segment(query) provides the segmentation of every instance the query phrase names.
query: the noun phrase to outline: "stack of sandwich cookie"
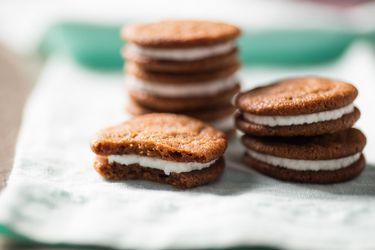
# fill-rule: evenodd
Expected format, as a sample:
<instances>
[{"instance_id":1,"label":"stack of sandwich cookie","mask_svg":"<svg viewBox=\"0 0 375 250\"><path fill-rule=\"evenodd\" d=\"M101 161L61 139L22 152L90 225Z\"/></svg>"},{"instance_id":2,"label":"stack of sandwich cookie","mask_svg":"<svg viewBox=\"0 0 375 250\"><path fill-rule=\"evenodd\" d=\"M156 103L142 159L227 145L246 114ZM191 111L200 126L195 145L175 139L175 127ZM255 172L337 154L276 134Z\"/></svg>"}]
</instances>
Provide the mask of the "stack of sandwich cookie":
<instances>
[{"instance_id":1,"label":"stack of sandwich cookie","mask_svg":"<svg viewBox=\"0 0 375 250\"><path fill-rule=\"evenodd\" d=\"M239 29L232 25L218 22L185 20L174 20L128 26L123 31L123 38L129 42L123 50L123 55L126 60L125 70L127 74L126 84L131 101L127 108L130 113L135 115L153 112L170 112L190 115L211 123L223 131L228 132L233 131L234 123L222 121L232 121L231 117L235 109L231 104L232 97L239 91L240 87L236 74L239 68L235 40L240 33ZM230 106L231 112L227 113ZM215 115L210 115L211 111Z\"/></svg>"},{"instance_id":2,"label":"stack of sandwich cookie","mask_svg":"<svg viewBox=\"0 0 375 250\"><path fill-rule=\"evenodd\" d=\"M222 132L203 122L187 116L162 113L153 113L139 116L121 124L101 130L91 142L91 148L97 156L94 165L96 171L108 180L127 180L136 179L152 181L168 184L180 188L189 188L205 184L216 180L222 173L225 165L223 155L227 145L227 140Z\"/></svg>"},{"instance_id":3,"label":"stack of sandwich cookie","mask_svg":"<svg viewBox=\"0 0 375 250\"><path fill-rule=\"evenodd\" d=\"M283 180L310 183L330 183L346 181L359 175L365 166L365 162L362 151L366 143L366 138L359 130L351 128L359 118L361 112L352 104L357 96L357 89L351 84L336 80L312 76L287 79L248 91L238 95L235 102L238 109L236 117L236 126L246 134L241 138L246 150L243 161L249 166L266 175Z\"/></svg>"}]
</instances>

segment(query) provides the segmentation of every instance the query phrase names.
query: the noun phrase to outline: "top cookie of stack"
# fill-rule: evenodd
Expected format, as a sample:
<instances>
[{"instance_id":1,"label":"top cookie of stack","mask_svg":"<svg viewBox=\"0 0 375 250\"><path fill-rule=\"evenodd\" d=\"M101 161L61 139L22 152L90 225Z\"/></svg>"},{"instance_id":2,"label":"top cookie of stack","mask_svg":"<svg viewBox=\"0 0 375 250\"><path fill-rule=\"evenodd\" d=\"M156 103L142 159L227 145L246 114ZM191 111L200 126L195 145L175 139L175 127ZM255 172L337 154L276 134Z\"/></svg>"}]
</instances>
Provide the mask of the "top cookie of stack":
<instances>
[{"instance_id":1,"label":"top cookie of stack","mask_svg":"<svg viewBox=\"0 0 375 250\"><path fill-rule=\"evenodd\" d=\"M237 51L234 39L240 34L240 30L236 27L228 24L216 22L187 20L162 21L154 23L140 24L126 27L122 33L122 37L128 41L129 43L124 50L124 55L126 59L147 70L162 72L198 72L209 71L237 65Z\"/></svg>"},{"instance_id":2,"label":"top cookie of stack","mask_svg":"<svg viewBox=\"0 0 375 250\"><path fill-rule=\"evenodd\" d=\"M349 128L353 126L360 116L360 111L354 106L353 102L358 94L357 89L351 84L342 81L314 76L306 76L286 79L261 87L256 88L239 94L236 99L236 105L239 109L239 113L236 118L236 123L238 128L246 133L258 136L313 136L338 132Z\"/></svg>"},{"instance_id":3,"label":"top cookie of stack","mask_svg":"<svg viewBox=\"0 0 375 250\"><path fill-rule=\"evenodd\" d=\"M127 62L125 69L127 74L126 83L130 97L132 101L128 110L135 115L151 112L172 112L191 115L199 118L206 117L208 122L234 127L226 121L231 120L234 109L230 103L233 96L238 92L240 88L236 73L239 68L237 49L235 41L241 31L235 26L226 23L198 20L169 20L157 22L127 26L122 32L122 38L129 41L123 51L123 55ZM226 130L227 128L219 127L219 129ZM232 110L228 116L228 109Z\"/></svg>"}]
</instances>

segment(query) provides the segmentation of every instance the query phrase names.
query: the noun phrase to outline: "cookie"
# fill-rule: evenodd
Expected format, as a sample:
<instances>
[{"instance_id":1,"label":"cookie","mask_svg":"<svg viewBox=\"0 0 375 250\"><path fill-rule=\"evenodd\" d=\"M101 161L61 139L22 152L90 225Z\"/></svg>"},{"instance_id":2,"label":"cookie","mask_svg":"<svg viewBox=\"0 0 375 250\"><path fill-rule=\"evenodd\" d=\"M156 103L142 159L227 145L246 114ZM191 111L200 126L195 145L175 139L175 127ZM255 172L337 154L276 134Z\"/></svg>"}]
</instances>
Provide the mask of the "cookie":
<instances>
[{"instance_id":1,"label":"cookie","mask_svg":"<svg viewBox=\"0 0 375 250\"><path fill-rule=\"evenodd\" d=\"M132 63L128 63L126 69L128 74L125 81L126 87L130 96L139 103L146 107L164 112L183 111L204 108L208 106L212 107L229 103L234 95L240 90L239 83L236 73L238 69L238 65L218 71L198 74L171 74L150 72L140 68Z\"/></svg>"},{"instance_id":2,"label":"cookie","mask_svg":"<svg viewBox=\"0 0 375 250\"><path fill-rule=\"evenodd\" d=\"M298 171L282 168L276 168L250 157L245 155L243 159L244 163L250 166L255 170L265 175L281 180L289 182L295 182L317 184L330 184L343 182L348 181L358 176L363 170L365 166L365 160L362 154L358 161L345 168L339 170L331 171Z\"/></svg>"},{"instance_id":3,"label":"cookie","mask_svg":"<svg viewBox=\"0 0 375 250\"><path fill-rule=\"evenodd\" d=\"M214 108L203 109L201 110L181 112L181 114L193 117L201 120L211 124L216 128L222 131L228 135L232 135L234 131L234 119L233 115L236 108L228 102L227 104ZM126 106L126 111L133 116L137 116L157 112L150 108L144 107L136 102L130 100Z\"/></svg>"},{"instance_id":4,"label":"cookie","mask_svg":"<svg viewBox=\"0 0 375 250\"><path fill-rule=\"evenodd\" d=\"M98 157L94 164L97 171L106 178L112 180L143 179L161 182L182 188L187 188L208 183L219 177L224 167L222 157L227 146L227 140L222 132L203 122L188 116L162 113L155 113L139 116L121 124L101 130L91 142L91 149Z\"/></svg>"},{"instance_id":5,"label":"cookie","mask_svg":"<svg viewBox=\"0 0 375 250\"><path fill-rule=\"evenodd\" d=\"M360 116L360 111L352 104L358 93L356 88L351 84L341 81L313 76L307 76L282 80L272 84L241 93L236 97L235 104L240 111L236 118L236 124L238 128L246 133L261 136L310 136L336 132L353 126Z\"/></svg>"},{"instance_id":6,"label":"cookie","mask_svg":"<svg viewBox=\"0 0 375 250\"><path fill-rule=\"evenodd\" d=\"M207 82L211 82L217 80L226 79L230 77L233 77L240 67L239 64L235 64L220 70L192 74L190 73L183 73L175 74L160 72L149 71L132 62L128 62L125 66L125 70L126 74L142 80L149 83L168 85L174 84L187 85L187 84L194 85L207 85Z\"/></svg>"},{"instance_id":7,"label":"cookie","mask_svg":"<svg viewBox=\"0 0 375 250\"><path fill-rule=\"evenodd\" d=\"M346 181L354 178L359 175L365 166L365 161L362 152L367 140L360 130L352 128L348 129L332 134L310 137L291 137L287 138L277 137L261 137L246 135L242 136L242 142L246 148L245 154L243 160L248 166L264 174L274 178L292 182L315 183L333 183Z\"/></svg>"},{"instance_id":8,"label":"cookie","mask_svg":"<svg viewBox=\"0 0 375 250\"><path fill-rule=\"evenodd\" d=\"M247 133L259 136L302 136L300 135L309 136L320 135L324 134L337 132L353 126L360 116L360 111L356 108L354 108L353 112L343 116L339 119L313 123L309 124L296 125L290 126L274 126L274 127L257 124L244 119L242 114L237 114L235 120L236 127L241 130Z\"/></svg>"},{"instance_id":9,"label":"cookie","mask_svg":"<svg viewBox=\"0 0 375 250\"><path fill-rule=\"evenodd\" d=\"M166 20L157 22L132 25L125 27L120 36L125 40L138 46L157 48L178 48L215 45L232 40L239 36L240 32L238 27L226 23L200 20Z\"/></svg>"},{"instance_id":10,"label":"cookie","mask_svg":"<svg viewBox=\"0 0 375 250\"><path fill-rule=\"evenodd\" d=\"M237 53L237 47L234 39L238 37L240 33L239 28L233 25L220 22L207 21L201 20L168 20L158 22L132 25L125 27L122 32L122 38L128 42L123 52L123 55L127 62L135 63L140 67L150 71L176 73L191 73L208 72L226 68L238 64Z\"/></svg>"},{"instance_id":11,"label":"cookie","mask_svg":"<svg viewBox=\"0 0 375 250\"><path fill-rule=\"evenodd\" d=\"M116 163L109 164L107 159L103 157L97 157L94 163L94 167L98 173L108 180L118 181L123 180L144 180L167 184L183 189L190 188L210 183L216 180L223 172L225 164L222 157L217 160L212 166L199 170L195 170L188 172L177 173L173 172L167 174L162 170L147 167L143 167L138 164L125 165Z\"/></svg>"},{"instance_id":12,"label":"cookie","mask_svg":"<svg viewBox=\"0 0 375 250\"><path fill-rule=\"evenodd\" d=\"M145 91L133 90L128 90L128 93L131 99L142 105L142 106L162 112L177 112L194 111L209 107L214 108L222 106L230 103L233 97L240 89L240 85L236 84L235 86L227 90L221 92L214 95L207 96L189 97L178 97L170 98L154 95L156 94L151 94Z\"/></svg>"},{"instance_id":13,"label":"cookie","mask_svg":"<svg viewBox=\"0 0 375 250\"><path fill-rule=\"evenodd\" d=\"M127 49L128 45L123 51L122 54L126 61L134 63L139 67L149 71L159 72L180 73L193 73L208 72L222 69L227 67L231 67L239 64L237 49L234 49L229 52L225 54L210 57L191 61L174 61L170 59L155 59L142 55L138 54L130 49Z\"/></svg>"}]
</instances>

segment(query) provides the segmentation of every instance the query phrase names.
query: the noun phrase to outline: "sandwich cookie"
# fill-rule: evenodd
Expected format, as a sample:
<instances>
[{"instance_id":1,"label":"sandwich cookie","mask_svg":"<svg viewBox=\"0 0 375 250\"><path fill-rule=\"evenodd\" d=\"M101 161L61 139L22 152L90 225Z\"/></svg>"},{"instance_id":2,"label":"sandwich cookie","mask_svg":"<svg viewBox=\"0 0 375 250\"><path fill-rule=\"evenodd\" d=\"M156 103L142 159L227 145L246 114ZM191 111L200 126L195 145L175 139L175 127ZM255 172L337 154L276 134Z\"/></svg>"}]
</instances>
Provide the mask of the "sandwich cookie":
<instances>
[{"instance_id":1,"label":"sandwich cookie","mask_svg":"<svg viewBox=\"0 0 375 250\"><path fill-rule=\"evenodd\" d=\"M193 117L201 120L205 122L209 123L216 128L222 131L229 137L234 134L235 130L234 125L234 117L235 107L229 103L222 106L212 109L205 109L193 111L189 111L183 112L181 114ZM126 111L133 116L137 116L156 112L155 110L145 107L131 100L130 99L126 106Z\"/></svg>"},{"instance_id":2,"label":"sandwich cookie","mask_svg":"<svg viewBox=\"0 0 375 250\"><path fill-rule=\"evenodd\" d=\"M245 135L242 137L242 141L246 148L245 154L243 160L245 164L259 172L277 179L294 182L311 183L319 183L324 184L342 182L352 179L359 175L365 167L365 160L362 151L366 143L366 138L358 129L350 128L336 133L312 137L260 137Z\"/></svg>"},{"instance_id":3,"label":"sandwich cookie","mask_svg":"<svg viewBox=\"0 0 375 250\"><path fill-rule=\"evenodd\" d=\"M133 25L125 27L122 32L122 38L128 42L122 54L126 59L138 64L144 68L161 72L187 72L210 71L229 66L237 63L237 52L235 40L239 35L240 31L238 27L226 23L198 20L168 20L157 22Z\"/></svg>"},{"instance_id":4,"label":"sandwich cookie","mask_svg":"<svg viewBox=\"0 0 375 250\"><path fill-rule=\"evenodd\" d=\"M131 98L143 106L151 108L155 110L171 112L193 110L203 108L208 106L213 107L229 103L234 95L238 92L240 88L239 81L236 75L239 65L234 65L219 71L194 74L170 74L148 71L133 63L127 63L126 68L127 77L125 85Z\"/></svg>"},{"instance_id":5,"label":"sandwich cookie","mask_svg":"<svg viewBox=\"0 0 375 250\"><path fill-rule=\"evenodd\" d=\"M98 173L108 180L125 180L136 179L152 181L168 184L180 188L189 188L209 183L217 179L223 171L224 165L223 155L228 143L224 134L211 126L196 119L181 115L157 113L140 116L113 127L111 127L100 131L91 143L91 148L97 156L94 166Z\"/></svg>"},{"instance_id":6,"label":"sandwich cookie","mask_svg":"<svg viewBox=\"0 0 375 250\"><path fill-rule=\"evenodd\" d=\"M147 70L152 71L158 72L181 73L191 73L212 71L217 70L235 65L239 63L237 49L235 49L229 53L224 55L220 55L202 59L190 61L177 61L169 60L153 59L149 57L138 54L130 49L131 45L127 45L122 52L123 57L128 61L130 61Z\"/></svg>"},{"instance_id":7,"label":"sandwich cookie","mask_svg":"<svg viewBox=\"0 0 375 250\"><path fill-rule=\"evenodd\" d=\"M312 76L307 76L282 80L264 87L259 87L249 91L239 94L235 100L235 104L239 110L239 114L236 117L236 126L241 130L246 133L259 136L311 136L337 132L352 127L355 122L360 118L360 111L354 106L353 102L357 96L357 89L352 85L342 81Z\"/></svg>"}]
</instances>

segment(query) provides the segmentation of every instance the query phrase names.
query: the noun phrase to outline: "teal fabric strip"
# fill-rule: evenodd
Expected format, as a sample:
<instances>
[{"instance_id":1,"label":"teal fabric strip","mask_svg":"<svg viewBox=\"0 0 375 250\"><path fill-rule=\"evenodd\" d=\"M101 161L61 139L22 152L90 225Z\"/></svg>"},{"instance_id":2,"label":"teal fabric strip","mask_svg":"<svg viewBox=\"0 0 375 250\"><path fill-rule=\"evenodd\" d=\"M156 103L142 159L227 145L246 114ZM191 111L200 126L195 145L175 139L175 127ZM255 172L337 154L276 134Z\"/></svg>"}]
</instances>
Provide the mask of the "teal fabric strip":
<instances>
[{"instance_id":1,"label":"teal fabric strip","mask_svg":"<svg viewBox=\"0 0 375 250\"><path fill-rule=\"evenodd\" d=\"M120 51L124 44L123 43L120 38L121 25L100 25L83 23L69 22L57 24L49 28L42 39L39 48L40 53L46 56L56 53L64 54L70 57L79 64L96 69L121 69L124 63L122 57L121 59Z\"/></svg>"},{"instance_id":2,"label":"teal fabric strip","mask_svg":"<svg viewBox=\"0 0 375 250\"><path fill-rule=\"evenodd\" d=\"M244 28L242 36L238 40L241 60L246 65L269 65L284 66L307 65L330 62L340 57L352 42L356 39L363 39L375 43L375 32L360 34L353 31L317 29L298 30L294 29L272 30L253 30ZM120 37L121 25L100 25L76 22L64 22L52 26L45 34L40 44L39 51L43 54L47 56L53 53L61 53L67 55L80 64L91 68L104 70L109 69L118 70L122 68L124 61L121 57L120 51L124 44Z\"/></svg>"},{"instance_id":3,"label":"teal fabric strip","mask_svg":"<svg viewBox=\"0 0 375 250\"><path fill-rule=\"evenodd\" d=\"M239 41L239 45L241 52L241 59L246 64L267 64L290 65L312 64L323 63L335 60L346 50L356 37L355 33L346 31L324 30L268 30L256 32L244 32Z\"/></svg>"},{"instance_id":4,"label":"teal fabric strip","mask_svg":"<svg viewBox=\"0 0 375 250\"><path fill-rule=\"evenodd\" d=\"M70 244L47 244L34 241L14 231L5 225L0 224L0 234L6 237L11 240L17 241L17 244L21 244L24 246L29 246L34 248L38 246L43 247L56 247L67 248L87 250L113 250L113 248L104 247L96 246L86 246ZM282 249L272 247L260 246L234 246L236 247L224 248L220 248L220 250L280 250ZM214 248L210 248L208 249L194 249L197 250L219 250Z\"/></svg>"},{"instance_id":5,"label":"teal fabric strip","mask_svg":"<svg viewBox=\"0 0 375 250\"><path fill-rule=\"evenodd\" d=\"M33 241L22 235L17 233L7 226L3 224L0 224L0 235L2 235L12 240L19 241L19 242L32 243Z\"/></svg>"}]
</instances>

